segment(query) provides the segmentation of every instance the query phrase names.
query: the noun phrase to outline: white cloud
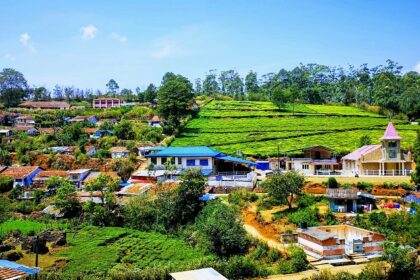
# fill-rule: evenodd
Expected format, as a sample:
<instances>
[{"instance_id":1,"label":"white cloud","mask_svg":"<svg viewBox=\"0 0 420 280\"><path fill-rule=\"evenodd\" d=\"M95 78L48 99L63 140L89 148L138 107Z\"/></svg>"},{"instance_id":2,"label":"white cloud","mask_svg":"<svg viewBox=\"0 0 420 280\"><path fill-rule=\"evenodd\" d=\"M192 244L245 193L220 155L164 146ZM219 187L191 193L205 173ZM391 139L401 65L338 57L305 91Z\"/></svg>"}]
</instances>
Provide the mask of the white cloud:
<instances>
[{"instance_id":1,"label":"white cloud","mask_svg":"<svg viewBox=\"0 0 420 280\"><path fill-rule=\"evenodd\" d=\"M417 63L413 69L415 71L418 73L420 73L420 61L418 62Z\"/></svg>"},{"instance_id":2,"label":"white cloud","mask_svg":"<svg viewBox=\"0 0 420 280\"><path fill-rule=\"evenodd\" d=\"M172 41L168 41L164 40L165 41L156 42L155 45L155 49L152 53L152 57L159 60L167 58L173 56L177 55L179 52L179 47L176 42Z\"/></svg>"},{"instance_id":3,"label":"white cloud","mask_svg":"<svg viewBox=\"0 0 420 280\"><path fill-rule=\"evenodd\" d=\"M36 51L35 47L33 45L31 37L28 33L23 33L22 35L21 33L19 40L23 46L29 50L30 52L35 53Z\"/></svg>"},{"instance_id":4,"label":"white cloud","mask_svg":"<svg viewBox=\"0 0 420 280\"><path fill-rule=\"evenodd\" d=\"M111 38L118 41L122 42L126 42L128 39L127 37L114 32L110 34Z\"/></svg>"},{"instance_id":5,"label":"white cloud","mask_svg":"<svg viewBox=\"0 0 420 280\"><path fill-rule=\"evenodd\" d=\"M80 28L80 30L82 34L82 38L86 40L89 40L94 39L98 30L94 25L90 24L91 25L84 26Z\"/></svg>"}]
</instances>

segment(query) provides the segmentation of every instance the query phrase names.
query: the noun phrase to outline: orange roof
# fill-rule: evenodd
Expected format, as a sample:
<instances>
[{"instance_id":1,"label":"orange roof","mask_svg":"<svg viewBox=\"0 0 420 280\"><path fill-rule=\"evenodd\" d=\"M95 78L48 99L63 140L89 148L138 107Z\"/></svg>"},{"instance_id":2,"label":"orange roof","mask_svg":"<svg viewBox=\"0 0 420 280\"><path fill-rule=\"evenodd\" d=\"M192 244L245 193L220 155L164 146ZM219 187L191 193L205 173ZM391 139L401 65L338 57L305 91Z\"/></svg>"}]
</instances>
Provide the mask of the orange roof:
<instances>
[{"instance_id":1,"label":"orange roof","mask_svg":"<svg viewBox=\"0 0 420 280\"><path fill-rule=\"evenodd\" d=\"M30 276L24 272L20 270L15 269L5 268L0 267L0 279L8 280L11 279L19 279L24 278Z\"/></svg>"},{"instance_id":2,"label":"orange roof","mask_svg":"<svg viewBox=\"0 0 420 280\"><path fill-rule=\"evenodd\" d=\"M12 129L12 130L17 131L25 131L31 129L35 128L33 127L35 126L18 126L13 128Z\"/></svg>"},{"instance_id":3,"label":"orange roof","mask_svg":"<svg viewBox=\"0 0 420 280\"><path fill-rule=\"evenodd\" d=\"M158 116L157 115L153 116L150 120L151 121L161 121L161 118Z\"/></svg>"},{"instance_id":4,"label":"orange roof","mask_svg":"<svg viewBox=\"0 0 420 280\"><path fill-rule=\"evenodd\" d=\"M94 127L96 128L88 128L82 129L84 130L81 132L85 133L89 133L87 134L94 133L100 129L98 128Z\"/></svg>"},{"instance_id":5,"label":"orange roof","mask_svg":"<svg viewBox=\"0 0 420 280\"><path fill-rule=\"evenodd\" d=\"M58 128L38 128L38 131L41 133L53 133L62 129Z\"/></svg>"},{"instance_id":6,"label":"orange roof","mask_svg":"<svg viewBox=\"0 0 420 280\"><path fill-rule=\"evenodd\" d=\"M2 172L0 174L1 177L10 177L14 179L23 179L30 175L32 173L37 169L40 167L36 166L11 166L9 167L8 167Z\"/></svg>"},{"instance_id":7,"label":"orange roof","mask_svg":"<svg viewBox=\"0 0 420 280\"><path fill-rule=\"evenodd\" d=\"M67 102L59 101L25 101L19 105L19 107L36 108L44 108L48 109L59 108L70 108L70 106Z\"/></svg>"},{"instance_id":8,"label":"orange roof","mask_svg":"<svg viewBox=\"0 0 420 280\"><path fill-rule=\"evenodd\" d=\"M44 171L40 171L36 176L37 178L44 177L50 177L54 176L67 177L67 171L61 170L48 170Z\"/></svg>"},{"instance_id":9,"label":"orange roof","mask_svg":"<svg viewBox=\"0 0 420 280\"><path fill-rule=\"evenodd\" d=\"M118 147L112 147L108 150L112 153L117 153L128 152L127 148L125 147L120 146Z\"/></svg>"},{"instance_id":10,"label":"orange roof","mask_svg":"<svg viewBox=\"0 0 420 280\"><path fill-rule=\"evenodd\" d=\"M95 148L94 146L85 146L85 151L89 151Z\"/></svg>"}]
</instances>

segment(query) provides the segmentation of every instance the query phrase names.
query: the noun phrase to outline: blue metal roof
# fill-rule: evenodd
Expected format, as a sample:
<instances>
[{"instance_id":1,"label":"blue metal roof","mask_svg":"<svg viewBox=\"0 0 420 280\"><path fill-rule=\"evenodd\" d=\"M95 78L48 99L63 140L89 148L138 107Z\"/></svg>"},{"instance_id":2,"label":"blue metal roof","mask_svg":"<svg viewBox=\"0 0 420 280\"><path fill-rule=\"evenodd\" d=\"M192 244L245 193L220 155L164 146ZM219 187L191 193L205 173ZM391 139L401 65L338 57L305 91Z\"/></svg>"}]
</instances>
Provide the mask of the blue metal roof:
<instances>
[{"instance_id":1,"label":"blue metal roof","mask_svg":"<svg viewBox=\"0 0 420 280\"><path fill-rule=\"evenodd\" d=\"M22 271L30 275L36 274L40 271L38 270L40 269L27 267L17 263L6 260L0 260L0 267L4 268L8 268Z\"/></svg>"},{"instance_id":2,"label":"blue metal roof","mask_svg":"<svg viewBox=\"0 0 420 280\"><path fill-rule=\"evenodd\" d=\"M212 194L207 193L203 195L199 198L200 200L205 202L208 201L215 199L216 199L216 196Z\"/></svg>"},{"instance_id":3,"label":"blue metal roof","mask_svg":"<svg viewBox=\"0 0 420 280\"><path fill-rule=\"evenodd\" d=\"M177 156L180 157L184 156L191 157L215 157L221 153L209 147L205 146L190 146L186 147L168 147L156 153L145 156L148 157L173 157Z\"/></svg>"},{"instance_id":4,"label":"blue metal roof","mask_svg":"<svg viewBox=\"0 0 420 280\"><path fill-rule=\"evenodd\" d=\"M246 164L250 166L255 166L256 164L257 163L247 160L230 156L222 155L224 156L217 156L216 158L221 160L233 162L238 163Z\"/></svg>"}]
</instances>

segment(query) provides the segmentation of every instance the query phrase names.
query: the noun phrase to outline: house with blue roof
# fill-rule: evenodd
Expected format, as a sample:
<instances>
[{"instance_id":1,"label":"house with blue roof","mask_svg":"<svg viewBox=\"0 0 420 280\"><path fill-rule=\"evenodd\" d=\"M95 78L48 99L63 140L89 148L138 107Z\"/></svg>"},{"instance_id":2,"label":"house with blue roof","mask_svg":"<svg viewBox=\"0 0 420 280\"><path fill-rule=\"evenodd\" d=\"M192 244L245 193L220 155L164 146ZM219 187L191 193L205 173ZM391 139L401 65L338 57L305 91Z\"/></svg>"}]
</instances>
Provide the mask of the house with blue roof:
<instances>
[{"instance_id":1,"label":"house with blue roof","mask_svg":"<svg viewBox=\"0 0 420 280\"><path fill-rule=\"evenodd\" d=\"M189 168L196 168L200 169L203 175L209 178L208 184L216 186L236 186L253 187L256 182L256 175L252 172L256 165L254 162L244 159L227 155L210 147L204 146L188 146L186 147L167 147L145 156L148 160L150 165L156 170L165 170L169 166L174 166L176 170L169 171L172 174L179 175ZM171 180L174 177L170 176ZM231 181L234 183L227 183ZM240 184L241 181L245 183Z\"/></svg>"}]
</instances>

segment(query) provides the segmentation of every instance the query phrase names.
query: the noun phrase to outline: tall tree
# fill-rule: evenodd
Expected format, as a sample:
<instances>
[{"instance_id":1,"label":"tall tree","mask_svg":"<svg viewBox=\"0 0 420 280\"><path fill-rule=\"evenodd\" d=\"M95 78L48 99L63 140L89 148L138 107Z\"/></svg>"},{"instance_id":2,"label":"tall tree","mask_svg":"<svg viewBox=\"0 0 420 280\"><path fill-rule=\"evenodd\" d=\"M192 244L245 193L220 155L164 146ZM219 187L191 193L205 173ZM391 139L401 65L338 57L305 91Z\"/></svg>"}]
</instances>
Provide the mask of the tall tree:
<instances>
[{"instance_id":1,"label":"tall tree","mask_svg":"<svg viewBox=\"0 0 420 280\"><path fill-rule=\"evenodd\" d=\"M152 82L146 89L144 92L144 100L145 102L154 103L157 96L157 91L156 87Z\"/></svg>"},{"instance_id":2,"label":"tall tree","mask_svg":"<svg viewBox=\"0 0 420 280\"><path fill-rule=\"evenodd\" d=\"M300 195L304 185L305 180L303 176L298 173L294 171L289 171L282 175L273 175L268 178L263 184L263 188L267 189L268 195L281 202L286 202L290 210L291 209L296 195Z\"/></svg>"},{"instance_id":3,"label":"tall tree","mask_svg":"<svg viewBox=\"0 0 420 280\"><path fill-rule=\"evenodd\" d=\"M195 95L201 95L203 92L202 82L200 78L197 78L195 81L195 90L194 88Z\"/></svg>"},{"instance_id":4,"label":"tall tree","mask_svg":"<svg viewBox=\"0 0 420 280\"><path fill-rule=\"evenodd\" d=\"M208 74L206 76L203 82L203 93L209 96L213 96L219 92L219 86L217 81L216 70L210 70Z\"/></svg>"},{"instance_id":5,"label":"tall tree","mask_svg":"<svg viewBox=\"0 0 420 280\"><path fill-rule=\"evenodd\" d=\"M17 105L28 96L26 91L28 88L27 82L22 73L19 72L11 68L4 68L2 72L0 72L0 99L4 104L5 107L12 107Z\"/></svg>"},{"instance_id":6,"label":"tall tree","mask_svg":"<svg viewBox=\"0 0 420 280\"><path fill-rule=\"evenodd\" d=\"M260 89L259 88L257 74L256 72L251 71L246 75L245 80L245 90L247 94L251 93L255 93L259 92Z\"/></svg>"},{"instance_id":7,"label":"tall tree","mask_svg":"<svg viewBox=\"0 0 420 280\"><path fill-rule=\"evenodd\" d=\"M192 102L194 97L192 84L188 79L180 75L171 76L171 78L167 78L165 74L165 78L162 83L158 91L158 95L159 105L158 109L160 113L172 127L177 127L179 124L182 116L188 113L188 106Z\"/></svg>"},{"instance_id":8,"label":"tall tree","mask_svg":"<svg viewBox=\"0 0 420 280\"><path fill-rule=\"evenodd\" d=\"M111 96L115 96L118 93L119 87L118 83L113 79L110 79L108 83L106 85L107 89L107 93L113 95Z\"/></svg>"},{"instance_id":9,"label":"tall tree","mask_svg":"<svg viewBox=\"0 0 420 280\"><path fill-rule=\"evenodd\" d=\"M287 95L286 91L280 88L281 87L277 87L273 90L272 97L272 102L280 109L284 107L287 101Z\"/></svg>"}]
</instances>

